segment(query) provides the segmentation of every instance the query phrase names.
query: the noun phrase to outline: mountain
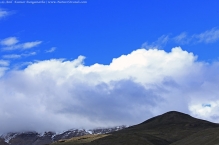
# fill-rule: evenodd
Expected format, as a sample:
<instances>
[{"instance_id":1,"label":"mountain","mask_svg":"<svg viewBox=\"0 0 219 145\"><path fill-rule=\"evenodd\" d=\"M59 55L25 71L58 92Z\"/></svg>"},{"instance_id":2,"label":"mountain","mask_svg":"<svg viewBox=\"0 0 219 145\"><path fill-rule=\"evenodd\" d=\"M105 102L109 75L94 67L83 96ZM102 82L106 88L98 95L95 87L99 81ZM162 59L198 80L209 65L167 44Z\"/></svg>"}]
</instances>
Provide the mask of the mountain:
<instances>
[{"instance_id":1,"label":"mountain","mask_svg":"<svg viewBox=\"0 0 219 145\"><path fill-rule=\"evenodd\" d=\"M80 145L84 144L89 145L144 145L201 145L219 145L219 124L214 123L207 121L195 118L189 115L179 112L175 111L171 111L155 117L154 117L143 122L137 125L132 126L116 132L114 132L100 136L94 135L86 135L81 137L73 138L69 140L57 141L51 145L76 145L74 144Z\"/></svg>"},{"instance_id":2,"label":"mountain","mask_svg":"<svg viewBox=\"0 0 219 145\"><path fill-rule=\"evenodd\" d=\"M63 132L64 133L47 132L40 134L36 132L20 132L8 133L0 136L0 145L47 145L51 143L56 141L61 140L69 139L73 137L76 137L93 134L104 134L120 130L126 128L125 126L117 126L119 127L105 128L101 128L89 130L79 129L73 129Z\"/></svg>"},{"instance_id":3,"label":"mountain","mask_svg":"<svg viewBox=\"0 0 219 145\"><path fill-rule=\"evenodd\" d=\"M128 127L122 126L111 128L106 128L90 130L83 130L75 129L69 130L59 134L52 132L46 132L42 134L35 132L11 133L5 134L0 137L0 145L65 145L128 145L219 145L219 124L199 119L183 113L175 111L171 111L155 117L154 117L136 125Z\"/></svg>"}]
</instances>

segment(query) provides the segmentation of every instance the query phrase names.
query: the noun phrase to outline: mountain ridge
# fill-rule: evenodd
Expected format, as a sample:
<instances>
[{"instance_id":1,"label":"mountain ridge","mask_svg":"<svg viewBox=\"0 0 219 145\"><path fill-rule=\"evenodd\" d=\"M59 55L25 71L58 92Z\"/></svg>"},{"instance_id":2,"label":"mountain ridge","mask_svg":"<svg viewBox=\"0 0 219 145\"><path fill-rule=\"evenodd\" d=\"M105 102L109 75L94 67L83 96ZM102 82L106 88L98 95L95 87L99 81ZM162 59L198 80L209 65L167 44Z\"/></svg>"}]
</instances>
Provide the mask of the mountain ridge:
<instances>
[{"instance_id":1,"label":"mountain ridge","mask_svg":"<svg viewBox=\"0 0 219 145\"><path fill-rule=\"evenodd\" d=\"M65 131L61 133L56 133L51 131L45 132L42 134L34 131L20 132L13 132L4 134L0 136L0 145L40 145L49 144L56 141L65 139L69 139L73 137L75 137L92 134L104 134L109 133L113 131L117 131L126 128L126 126L122 125L124 126L119 126L108 128L99 128L87 130L83 129L72 129Z\"/></svg>"},{"instance_id":2,"label":"mountain ridge","mask_svg":"<svg viewBox=\"0 0 219 145\"><path fill-rule=\"evenodd\" d=\"M193 117L187 114L175 111L171 111L165 113L149 119L141 123L124 129L116 132L113 132L101 138L96 139L91 137L87 138L87 137L78 138L79 142L73 138L64 142L56 142L51 145L76 145L74 144L80 145L84 144L89 145L131 145L135 144L140 145L185 145L183 144L190 145L214 145L212 144L202 144L205 142L213 142L219 144L219 139L215 141L215 138L218 138L219 132L219 124L196 118ZM203 137L208 135L212 133L213 137L209 137L201 143ZM191 142L194 137L197 143ZM218 131L216 133L213 131ZM83 141L84 138L84 143Z\"/></svg>"},{"instance_id":3,"label":"mountain ridge","mask_svg":"<svg viewBox=\"0 0 219 145\"><path fill-rule=\"evenodd\" d=\"M101 129L101 128L92 131L90 130L77 130L79 129L65 131L64 133L60 134L56 134L52 132L46 132L41 135L35 132L31 132L24 134L16 135L12 133L8 138L0 138L0 145L50 145L48 144L55 145L113 145L131 145L135 144L140 145L197 145L214 145L219 144L219 124L196 118L193 117L187 114L175 111L170 111L165 113L151 118L139 124L128 127L122 126L118 127ZM19 137L23 135L20 139Z\"/></svg>"}]
</instances>

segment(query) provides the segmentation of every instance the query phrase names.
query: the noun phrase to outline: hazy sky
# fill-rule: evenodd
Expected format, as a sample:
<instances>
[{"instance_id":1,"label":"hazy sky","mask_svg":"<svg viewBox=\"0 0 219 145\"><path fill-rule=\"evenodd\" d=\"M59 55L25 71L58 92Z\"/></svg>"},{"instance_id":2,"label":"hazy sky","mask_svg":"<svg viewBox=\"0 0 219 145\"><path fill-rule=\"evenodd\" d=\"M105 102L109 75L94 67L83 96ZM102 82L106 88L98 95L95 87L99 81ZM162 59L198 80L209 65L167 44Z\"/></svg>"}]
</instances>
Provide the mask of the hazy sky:
<instances>
[{"instance_id":1,"label":"hazy sky","mask_svg":"<svg viewBox=\"0 0 219 145\"><path fill-rule=\"evenodd\" d=\"M44 1L46 4L30 4L30 1L24 0L25 4L12 0L13 4L7 4L2 0L0 6L0 132L36 130L40 132L49 130L58 131L74 128L89 128L136 124L156 115L172 110L179 111L214 122L219 122L219 10L219 2L215 0L204 1L192 0L176 0L160 1L156 0L150 1L145 0L131 1L105 0L70 1L66 5L65 1Z\"/></svg>"}]
</instances>

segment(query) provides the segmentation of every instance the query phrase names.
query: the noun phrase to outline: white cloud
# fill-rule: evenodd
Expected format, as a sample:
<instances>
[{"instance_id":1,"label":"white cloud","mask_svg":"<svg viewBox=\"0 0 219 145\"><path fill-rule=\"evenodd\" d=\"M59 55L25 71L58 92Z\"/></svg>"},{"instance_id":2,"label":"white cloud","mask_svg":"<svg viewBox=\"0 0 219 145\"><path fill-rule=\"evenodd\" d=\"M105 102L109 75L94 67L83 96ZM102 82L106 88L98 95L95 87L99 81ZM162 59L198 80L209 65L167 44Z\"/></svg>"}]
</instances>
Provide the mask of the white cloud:
<instances>
[{"instance_id":1,"label":"white cloud","mask_svg":"<svg viewBox=\"0 0 219 145\"><path fill-rule=\"evenodd\" d=\"M55 51L56 49L56 47L52 47L51 49L44 51L47 53L51 53Z\"/></svg>"},{"instance_id":2,"label":"white cloud","mask_svg":"<svg viewBox=\"0 0 219 145\"><path fill-rule=\"evenodd\" d=\"M158 38L159 39L152 43L151 44L147 42L143 43L141 47L147 49L160 49L164 46L166 45L166 44L169 40L169 36L167 35L162 35L162 36Z\"/></svg>"},{"instance_id":3,"label":"white cloud","mask_svg":"<svg viewBox=\"0 0 219 145\"><path fill-rule=\"evenodd\" d=\"M9 68L10 62L6 60L0 60L0 79L2 77ZM1 108L1 107L0 106L0 108Z\"/></svg>"},{"instance_id":4,"label":"white cloud","mask_svg":"<svg viewBox=\"0 0 219 145\"><path fill-rule=\"evenodd\" d=\"M0 77L2 77L9 68L8 67L0 66Z\"/></svg>"},{"instance_id":5,"label":"white cloud","mask_svg":"<svg viewBox=\"0 0 219 145\"><path fill-rule=\"evenodd\" d=\"M219 69L219 63L208 64L203 62L198 62L196 56L192 53L183 50L179 47L175 47L170 53L163 50L153 49L139 49L134 51L127 55L123 55L118 58L114 58L109 65L95 64L87 67L83 64L85 57L81 56L74 60L68 60L54 59L35 62L29 65L23 70L19 70L7 72L0 80L0 116L1 124L0 128L1 132L13 131L30 130L42 131L49 130L59 131L72 128L87 128L119 125L123 124L128 125L139 123L153 116L167 111L174 110L180 111L204 118L207 118L212 121L219 121L217 117L219 102L218 95ZM202 104L211 104L211 107L203 107Z\"/></svg>"},{"instance_id":6,"label":"white cloud","mask_svg":"<svg viewBox=\"0 0 219 145\"><path fill-rule=\"evenodd\" d=\"M9 46L14 45L19 42L17 38L15 37L10 37L6 38L0 41L0 44L3 45Z\"/></svg>"},{"instance_id":7,"label":"white cloud","mask_svg":"<svg viewBox=\"0 0 219 145\"><path fill-rule=\"evenodd\" d=\"M43 41L36 41L21 43L17 43L19 42L17 38L15 37L8 37L10 38L6 38L1 41L0 44L4 46L1 49L4 51L8 51L20 49L20 50L24 50L32 48L39 46L42 42Z\"/></svg>"},{"instance_id":8,"label":"white cloud","mask_svg":"<svg viewBox=\"0 0 219 145\"><path fill-rule=\"evenodd\" d=\"M38 54L35 52L32 52L28 53L22 53L21 55L25 57L27 57L32 56Z\"/></svg>"},{"instance_id":9,"label":"white cloud","mask_svg":"<svg viewBox=\"0 0 219 145\"><path fill-rule=\"evenodd\" d=\"M214 101L210 101L210 103L208 100L209 104L206 106L205 104L204 106L199 103L195 103L195 102L190 106L189 107L190 111L191 109L192 115L208 120L212 120L213 119L217 121L217 123L219 119L219 115L215 112L218 112L219 110L219 102L218 98L217 100L215 99ZM207 101L207 99L205 100Z\"/></svg>"},{"instance_id":10,"label":"white cloud","mask_svg":"<svg viewBox=\"0 0 219 145\"><path fill-rule=\"evenodd\" d=\"M6 55L1 56L6 59L14 59L21 58L21 55L17 54L10 54Z\"/></svg>"},{"instance_id":11,"label":"white cloud","mask_svg":"<svg viewBox=\"0 0 219 145\"><path fill-rule=\"evenodd\" d=\"M0 60L0 77L2 77L9 68L10 62L6 60Z\"/></svg>"},{"instance_id":12,"label":"white cloud","mask_svg":"<svg viewBox=\"0 0 219 145\"><path fill-rule=\"evenodd\" d=\"M211 43L215 42L219 40L219 30L215 28L212 29L199 34L193 36L196 40L197 38L197 42L199 43L203 42L204 43Z\"/></svg>"},{"instance_id":13,"label":"white cloud","mask_svg":"<svg viewBox=\"0 0 219 145\"><path fill-rule=\"evenodd\" d=\"M35 41L33 42L27 42L22 44L22 48L25 49L29 49L37 46L43 42L41 41Z\"/></svg>"},{"instance_id":14,"label":"white cloud","mask_svg":"<svg viewBox=\"0 0 219 145\"><path fill-rule=\"evenodd\" d=\"M173 40L177 42L178 43L183 44L187 44L191 41L190 40L185 32L184 32L179 35L174 37Z\"/></svg>"},{"instance_id":15,"label":"white cloud","mask_svg":"<svg viewBox=\"0 0 219 145\"><path fill-rule=\"evenodd\" d=\"M199 34L188 35L188 34L184 32L179 35L172 38L176 43L182 44L186 44L193 43L191 44L204 43L213 43L219 40L219 29L214 28L210 30L208 30Z\"/></svg>"},{"instance_id":16,"label":"white cloud","mask_svg":"<svg viewBox=\"0 0 219 145\"><path fill-rule=\"evenodd\" d=\"M0 60L0 66L9 66L10 62L6 60Z\"/></svg>"},{"instance_id":17,"label":"white cloud","mask_svg":"<svg viewBox=\"0 0 219 145\"><path fill-rule=\"evenodd\" d=\"M5 10L1 9L0 10L0 19L5 17L9 15L9 12Z\"/></svg>"},{"instance_id":18,"label":"white cloud","mask_svg":"<svg viewBox=\"0 0 219 145\"><path fill-rule=\"evenodd\" d=\"M38 54L35 52L31 52L29 53L15 54L11 54L3 55L2 57L5 59L17 59L23 57L27 57L32 56Z\"/></svg>"}]
</instances>

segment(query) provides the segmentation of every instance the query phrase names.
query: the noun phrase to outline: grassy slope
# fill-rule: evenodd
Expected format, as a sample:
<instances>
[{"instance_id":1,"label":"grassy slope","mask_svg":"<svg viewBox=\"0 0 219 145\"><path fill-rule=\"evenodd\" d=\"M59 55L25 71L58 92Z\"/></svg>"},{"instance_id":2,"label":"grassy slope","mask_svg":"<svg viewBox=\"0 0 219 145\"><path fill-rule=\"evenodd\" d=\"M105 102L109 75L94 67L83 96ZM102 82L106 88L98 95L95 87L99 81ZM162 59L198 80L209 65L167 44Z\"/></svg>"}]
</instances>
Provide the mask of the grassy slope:
<instances>
[{"instance_id":1,"label":"grassy slope","mask_svg":"<svg viewBox=\"0 0 219 145\"><path fill-rule=\"evenodd\" d=\"M157 145L166 145L170 144L166 141L157 137L153 136L149 134L137 133L123 133L119 134L113 134L109 136L102 138L98 140L92 141L94 142L89 143L89 145L154 145L155 142L156 144Z\"/></svg>"},{"instance_id":2,"label":"grassy slope","mask_svg":"<svg viewBox=\"0 0 219 145\"><path fill-rule=\"evenodd\" d=\"M184 144L189 145L219 145L219 128L214 128L212 129L207 129L194 134L181 140L171 144L172 145L186 145Z\"/></svg>"},{"instance_id":3,"label":"grassy slope","mask_svg":"<svg viewBox=\"0 0 219 145\"><path fill-rule=\"evenodd\" d=\"M109 135L85 135L85 136L70 138L72 139L62 140L61 140L52 144L53 145L73 145L77 144L77 145L81 144L85 144L90 142L94 140L97 140L104 137L108 136Z\"/></svg>"}]
</instances>

